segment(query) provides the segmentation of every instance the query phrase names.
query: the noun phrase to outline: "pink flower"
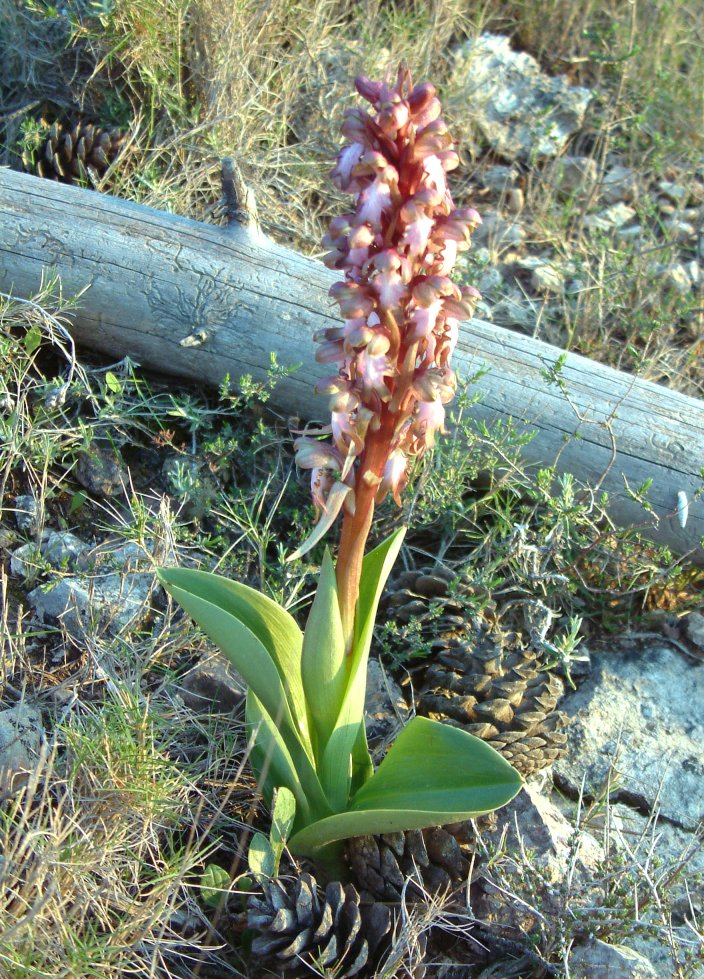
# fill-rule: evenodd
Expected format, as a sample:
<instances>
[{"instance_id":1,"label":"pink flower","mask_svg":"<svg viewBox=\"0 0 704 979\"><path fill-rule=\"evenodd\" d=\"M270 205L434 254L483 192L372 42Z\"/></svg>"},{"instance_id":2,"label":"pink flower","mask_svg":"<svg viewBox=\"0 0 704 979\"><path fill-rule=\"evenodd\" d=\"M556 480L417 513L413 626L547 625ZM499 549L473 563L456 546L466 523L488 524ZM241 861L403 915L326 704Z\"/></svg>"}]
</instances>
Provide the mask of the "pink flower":
<instances>
[{"instance_id":1,"label":"pink flower","mask_svg":"<svg viewBox=\"0 0 704 979\"><path fill-rule=\"evenodd\" d=\"M351 143L340 151L331 177L340 190L354 195L353 210L333 220L324 242L327 266L343 271L345 277L331 288L330 295L339 305L344 325L322 331L316 359L334 366L336 372L317 386L329 396L332 415L330 454L326 455L320 442L304 438L297 441L297 461L304 467L313 467L314 499L319 510L333 487L349 487L343 510L363 522L370 506L390 492L398 504L408 475L410 458L418 458L433 445L445 422L445 405L453 398L456 382L448 362L457 342L460 320L471 316L479 294L468 286L461 289L449 279L458 252L468 247L481 218L472 208L455 208L446 176L459 163L432 84L413 85L409 71L401 66L393 84L360 76L356 81L357 92L372 106L370 112L357 108L346 111L342 131Z\"/></svg>"}]
</instances>

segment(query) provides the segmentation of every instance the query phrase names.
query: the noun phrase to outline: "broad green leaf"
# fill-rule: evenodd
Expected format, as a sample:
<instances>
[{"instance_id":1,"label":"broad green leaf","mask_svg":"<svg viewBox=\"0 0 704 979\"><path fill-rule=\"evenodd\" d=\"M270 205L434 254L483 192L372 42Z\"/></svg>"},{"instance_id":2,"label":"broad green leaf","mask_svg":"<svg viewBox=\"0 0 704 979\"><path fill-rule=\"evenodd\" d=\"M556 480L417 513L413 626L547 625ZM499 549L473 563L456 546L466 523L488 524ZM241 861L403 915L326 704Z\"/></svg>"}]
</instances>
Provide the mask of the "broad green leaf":
<instances>
[{"instance_id":1,"label":"broad green leaf","mask_svg":"<svg viewBox=\"0 0 704 979\"><path fill-rule=\"evenodd\" d=\"M289 789L295 797L299 825L303 825L321 814L329 811L317 774L300 744L294 744L292 754L276 723L250 687L246 701L246 718L247 726L253 737L251 764L260 780L260 788L267 802L271 803L275 788L283 786Z\"/></svg>"},{"instance_id":2,"label":"broad green leaf","mask_svg":"<svg viewBox=\"0 0 704 979\"><path fill-rule=\"evenodd\" d=\"M277 871L277 862L271 844L264 834L257 832L252 837L248 852L248 862L250 871L258 881L275 878Z\"/></svg>"},{"instance_id":3,"label":"broad green leaf","mask_svg":"<svg viewBox=\"0 0 704 979\"><path fill-rule=\"evenodd\" d=\"M330 553L326 547L320 573L319 582L304 633L301 665L304 691L316 736L316 756L321 755L333 730L340 711L347 682L345 666L345 644L339 606L337 587L334 567Z\"/></svg>"},{"instance_id":4,"label":"broad green leaf","mask_svg":"<svg viewBox=\"0 0 704 979\"><path fill-rule=\"evenodd\" d=\"M365 771L368 775L372 770L371 762L364 758L365 748L359 739L359 729L362 724L367 678L367 665L377 607L381 593L402 544L405 528L400 528L397 532L365 556L360 583L360 590L355 619L355 637L353 649L349 659L349 679L343 703L332 734L326 747L319 767L321 780L333 808L338 811L346 810L350 787L350 758L354 748L356 777Z\"/></svg>"},{"instance_id":5,"label":"broad green leaf","mask_svg":"<svg viewBox=\"0 0 704 979\"><path fill-rule=\"evenodd\" d=\"M220 646L219 641L209 632L207 625L184 601L186 594L218 608L236 619L254 635L268 652L276 667L286 692L291 712L304 736L304 741L308 740L307 712L301 674L302 633L293 617L275 602L260 592L245 585L211 573L191 569L172 568L159 570L158 576L164 586ZM221 647L249 683L236 651L230 643L230 653ZM204 612L204 607L199 604L199 610Z\"/></svg>"},{"instance_id":6,"label":"broad green leaf","mask_svg":"<svg viewBox=\"0 0 704 979\"><path fill-rule=\"evenodd\" d=\"M273 799L272 810L271 842L273 850L279 850L279 856L281 850L285 845L290 835L294 823L296 811L296 802L293 794L287 787L282 786L276 789Z\"/></svg>"},{"instance_id":7,"label":"broad green leaf","mask_svg":"<svg viewBox=\"0 0 704 979\"><path fill-rule=\"evenodd\" d=\"M158 570L159 579L166 589L219 647L238 670L272 717L277 717L283 704L282 723L298 736L312 757L308 734L307 715L300 669L302 633L291 616L270 599L251 588L207 572L176 568Z\"/></svg>"},{"instance_id":8,"label":"broad green leaf","mask_svg":"<svg viewBox=\"0 0 704 979\"><path fill-rule=\"evenodd\" d=\"M221 904L226 894L229 890L231 882L230 874L223 868L216 864L211 863L206 866L203 872L200 883L202 900L209 906L216 907Z\"/></svg>"},{"instance_id":9,"label":"broad green leaf","mask_svg":"<svg viewBox=\"0 0 704 979\"><path fill-rule=\"evenodd\" d=\"M402 732L377 770L352 798L348 811L329 816L300 830L288 843L292 851L301 854L311 854L328 843L354 836L398 831L444 824L474 817L491 811L505 804L516 795L522 784L520 776L501 756L484 742L459 729L416 716Z\"/></svg>"}]
</instances>

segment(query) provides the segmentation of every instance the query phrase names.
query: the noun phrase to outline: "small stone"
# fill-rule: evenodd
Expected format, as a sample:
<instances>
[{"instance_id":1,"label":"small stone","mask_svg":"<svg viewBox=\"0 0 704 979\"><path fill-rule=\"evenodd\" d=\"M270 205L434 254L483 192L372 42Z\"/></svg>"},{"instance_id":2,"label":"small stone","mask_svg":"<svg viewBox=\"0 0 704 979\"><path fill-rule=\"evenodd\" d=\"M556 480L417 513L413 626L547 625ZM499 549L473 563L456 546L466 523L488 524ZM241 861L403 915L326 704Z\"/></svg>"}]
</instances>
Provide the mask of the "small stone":
<instances>
[{"instance_id":1,"label":"small stone","mask_svg":"<svg viewBox=\"0 0 704 979\"><path fill-rule=\"evenodd\" d=\"M16 789L27 781L27 772L32 770L36 763L44 736L44 731L39 710L23 702L0 712L0 792Z\"/></svg>"},{"instance_id":2,"label":"small stone","mask_svg":"<svg viewBox=\"0 0 704 979\"><path fill-rule=\"evenodd\" d=\"M504 251L508 248L518 247L523 241L525 237L525 230L514 221L503 218L495 212L488 212L483 215L483 223L474 231L473 240L480 245L485 245L498 252Z\"/></svg>"},{"instance_id":3,"label":"small stone","mask_svg":"<svg viewBox=\"0 0 704 979\"><path fill-rule=\"evenodd\" d=\"M522 301L513 297L508 297L495 304L493 312L495 321L501 325L512 327L517 327L527 332L532 332L535 326L538 314L533 304L528 301Z\"/></svg>"},{"instance_id":4,"label":"small stone","mask_svg":"<svg viewBox=\"0 0 704 979\"><path fill-rule=\"evenodd\" d=\"M499 290L503 284L503 278L501 272L496 268L490 268L481 276L478 282L478 287L483 296L489 296Z\"/></svg>"},{"instance_id":5,"label":"small stone","mask_svg":"<svg viewBox=\"0 0 704 979\"><path fill-rule=\"evenodd\" d=\"M614 204L625 201L630 203L638 197L638 177L633 169L619 165L615 165L608 170L603 179L600 196L608 204Z\"/></svg>"},{"instance_id":6,"label":"small stone","mask_svg":"<svg viewBox=\"0 0 704 979\"><path fill-rule=\"evenodd\" d=\"M663 228L666 233L668 238L678 243L684 243L695 237L696 233L695 227L690 223L677 218L673 218L663 222Z\"/></svg>"},{"instance_id":7,"label":"small stone","mask_svg":"<svg viewBox=\"0 0 704 979\"><path fill-rule=\"evenodd\" d=\"M587 230L608 231L621 227L634 219L636 215L635 209L622 202L619 202L595 215L588 215L584 218L583 225Z\"/></svg>"},{"instance_id":8,"label":"small stone","mask_svg":"<svg viewBox=\"0 0 704 979\"><path fill-rule=\"evenodd\" d=\"M181 679L177 691L186 705L194 710L218 713L231 711L237 708L245 699L247 687L245 681L222 653L216 653L205 657L187 672Z\"/></svg>"},{"instance_id":9,"label":"small stone","mask_svg":"<svg viewBox=\"0 0 704 979\"><path fill-rule=\"evenodd\" d=\"M687 639L698 648L704 651L704 614L694 611L688 614L684 619L684 628Z\"/></svg>"},{"instance_id":10,"label":"small stone","mask_svg":"<svg viewBox=\"0 0 704 979\"><path fill-rule=\"evenodd\" d=\"M95 495L108 497L119 493L127 483L121 458L112 444L106 441L94 441L89 448L80 453L75 471L76 478L82 486Z\"/></svg>"},{"instance_id":11,"label":"small stone","mask_svg":"<svg viewBox=\"0 0 704 979\"><path fill-rule=\"evenodd\" d=\"M584 979L659 979L654 968L648 959L631 949L621 945L611 945L593 937L584 945L573 948L569 958L570 975Z\"/></svg>"},{"instance_id":12,"label":"small stone","mask_svg":"<svg viewBox=\"0 0 704 979\"><path fill-rule=\"evenodd\" d=\"M513 167L502 165L495 165L487 169L481 176L481 180L484 187L496 193L504 193L514 184L518 177L518 171Z\"/></svg>"},{"instance_id":13,"label":"small stone","mask_svg":"<svg viewBox=\"0 0 704 979\"><path fill-rule=\"evenodd\" d=\"M42 545L42 557L54 568L59 569L74 568L77 564L84 551L90 546L69 531L50 531Z\"/></svg>"},{"instance_id":14,"label":"small stone","mask_svg":"<svg viewBox=\"0 0 704 979\"><path fill-rule=\"evenodd\" d=\"M690 292L692 285L691 279L683 265L678 263L667 267L661 272L661 284L666 289L673 290L680 294L684 295Z\"/></svg>"},{"instance_id":15,"label":"small stone","mask_svg":"<svg viewBox=\"0 0 704 979\"><path fill-rule=\"evenodd\" d=\"M551 180L561 195L568 197L577 194L586 195L591 191L596 182L598 174L598 168L595 160L591 157L579 156L566 156L556 161L551 172Z\"/></svg>"},{"instance_id":16,"label":"small stone","mask_svg":"<svg viewBox=\"0 0 704 979\"><path fill-rule=\"evenodd\" d=\"M616 231L618 238L634 242L641 237L643 230L642 226L638 224L617 228Z\"/></svg>"},{"instance_id":17,"label":"small stone","mask_svg":"<svg viewBox=\"0 0 704 979\"><path fill-rule=\"evenodd\" d=\"M42 566L41 554L40 549L36 543L29 542L17 548L11 555L10 562L10 570L12 575L24 579L28 579L36 577Z\"/></svg>"},{"instance_id":18,"label":"small stone","mask_svg":"<svg viewBox=\"0 0 704 979\"><path fill-rule=\"evenodd\" d=\"M554 265L548 264L544 264L533 269L531 276L531 285L536 292L543 293L562 293L564 285L564 279L562 274Z\"/></svg>"},{"instance_id":19,"label":"small stone","mask_svg":"<svg viewBox=\"0 0 704 979\"><path fill-rule=\"evenodd\" d=\"M674 205L684 205L687 201L689 197L689 191L683 186L667 180L658 181L658 187L659 191L669 198Z\"/></svg>"},{"instance_id":20,"label":"small stone","mask_svg":"<svg viewBox=\"0 0 704 979\"><path fill-rule=\"evenodd\" d=\"M699 286L702 281L702 273L700 264L696 260L692 260L685 265L688 274L694 286Z\"/></svg>"},{"instance_id":21,"label":"small stone","mask_svg":"<svg viewBox=\"0 0 704 979\"><path fill-rule=\"evenodd\" d=\"M472 247L472 255L475 263L480 266L485 266L493 264L497 256L489 249L485 247Z\"/></svg>"},{"instance_id":22,"label":"small stone","mask_svg":"<svg viewBox=\"0 0 704 979\"><path fill-rule=\"evenodd\" d=\"M525 205L525 199L523 191L521 188L515 187L516 188L511 188L507 196L506 207L509 213L516 214L520 213L523 209Z\"/></svg>"},{"instance_id":23,"label":"small stone","mask_svg":"<svg viewBox=\"0 0 704 979\"><path fill-rule=\"evenodd\" d=\"M15 498L15 520L18 528L22 533L32 534L36 532L38 528L39 514L39 508L36 498L30 494L25 495L20 495Z\"/></svg>"},{"instance_id":24,"label":"small stone","mask_svg":"<svg viewBox=\"0 0 704 979\"><path fill-rule=\"evenodd\" d=\"M661 197L656 200L657 209L660 215L664 217L670 217L678 213L678 208L667 199Z\"/></svg>"}]
</instances>

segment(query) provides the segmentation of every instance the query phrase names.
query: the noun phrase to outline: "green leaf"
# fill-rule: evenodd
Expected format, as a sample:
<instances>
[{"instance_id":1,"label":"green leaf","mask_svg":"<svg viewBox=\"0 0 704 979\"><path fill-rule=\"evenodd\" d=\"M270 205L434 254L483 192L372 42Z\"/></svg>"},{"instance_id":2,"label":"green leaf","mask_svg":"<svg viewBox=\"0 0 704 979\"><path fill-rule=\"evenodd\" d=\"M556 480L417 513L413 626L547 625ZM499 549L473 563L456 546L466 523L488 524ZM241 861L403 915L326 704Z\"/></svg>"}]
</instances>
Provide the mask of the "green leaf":
<instances>
[{"instance_id":1,"label":"green leaf","mask_svg":"<svg viewBox=\"0 0 704 979\"><path fill-rule=\"evenodd\" d=\"M289 846L293 852L310 855L330 842L358 835L378 834L444 824L474 817L491 811L505 804L516 795L522 784L520 776L495 750L463 730L417 716L404 729L377 770L356 793L347 812L335 814L303 828L290 839Z\"/></svg>"},{"instance_id":2,"label":"green leaf","mask_svg":"<svg viewBox=\"0 0 704 979\"><path fill-rule=\"evenodd\" d=\"M312 757L301 673L302 633L292 616L268 597L249 587L214 574L190 569L173 568L158 570L159 579L165 588L196 621L237 668L272 717L276 717L280 710L279 703L285 690L286 708L282 720L294 730Z\"/></svg>"},{"instance_id":3,"label":"green leaf","mask_svg":"<svg viewBox=\"0 0 704 979\"><path fill-rule=\"evenodd\" d=\"M109 391L114 394L119 395L122 393L122 383L118 377L112 372L108 371L105 376L106 385Z\"/></svg>"},{"instance_id":4,"label":"green leaf","mask_svg":"<svg viewBox=\"0 0 704 979\"><path fill-rule=\"evenodd\" d=\"M215 907L221 904L230 886L231 882L229 873L223 868L216 864L208 864L204 870L201 879L201 893L203 900L208 906Z\"/></svg>"},{"instance_id":5,"label":"green leaf","mask_svg":"<svg viewBox=\"0 0 704 979\"><path fill-rule=\"evenodd\" d=\"M349 679L342 706L333 732L325 749L319 768L321 781L334 810L341 811L346 809L350 788L350 757L354 750L355 782L360 781L361 773L371 774L372 767L368 751L358 735L362 724L367 678L368 657L379 599L402 544L406 528L401 528L364 557L360 583L360 591L355 620L355 641L349 660Z\"/></svg>"},{"instance_id":6,"label":"green leaf","mask_svg":"<svg viewBox=\"0 0 704 979\"><path fill-rule=\"evenodd\" d=\"M334 729L341 707L347 683L345 664L345 643L340 613L335 572L330 552L326 549L321 568L319 582L304 633L302 657L302 676L304 692L316 735L317 756L322 753Z\"/></svg>"},{"instance_id":7,"label":"green leaf","mask_svg":"<svg viewBox=\"0 0 704 979\"><path fill-rule=\"evenodd\" d=\"M275 878L277 871L277 862L270 841L261 833L257 832L252 837L248 852L249 869L258 881Z\"/></svg>"},{"instance_id":8,"label":"green leaf","mask_svg":"<svg viewBox=\"0 0 704 979\"><path fill-rule=\"evenodd\" d=\"M293 793L282 785L274 793L272 813L271 841L272 847L280 853L288 839L294 823L296 811L296 802Z\"/></svg>"},{"instance_id":9,"label":"green leaf","mask_svg":"<svg viewBox=\"0 0 704 979\"><path fill-rule=\"evenodd\" d=\"M30 354L34 352L39 346L42 340L42 332L40 328L36 323L32 323L25 335L24 340L24 346L27 353Z\"/></svg>"},{"instance_id":10,"label":"green leaf","mask_svg":"<svg viewBox=\"0 0 704 979\"><path fill-rule=\"evenodd\" d=\"M290 790L295 797L300 825L330 811L315 770L299 744L297 753L292 754L276 723L250 688L246 701L246 724L253 738L251 754L251 764L260 781L260 789L267 802L273 803L274 789L282 786Z\"/></svg>"},{"instance_id":11,"label":"green leaf","mask_svg":"<svg viewBox=\"0 0 704 979\"><path fill-rule=\"evenodd\" d=\"M78 490L72 497L69 506L68 516L71 516L77 512L85 503L88 497L87 493Z\"/></svg>"}]
</instances>

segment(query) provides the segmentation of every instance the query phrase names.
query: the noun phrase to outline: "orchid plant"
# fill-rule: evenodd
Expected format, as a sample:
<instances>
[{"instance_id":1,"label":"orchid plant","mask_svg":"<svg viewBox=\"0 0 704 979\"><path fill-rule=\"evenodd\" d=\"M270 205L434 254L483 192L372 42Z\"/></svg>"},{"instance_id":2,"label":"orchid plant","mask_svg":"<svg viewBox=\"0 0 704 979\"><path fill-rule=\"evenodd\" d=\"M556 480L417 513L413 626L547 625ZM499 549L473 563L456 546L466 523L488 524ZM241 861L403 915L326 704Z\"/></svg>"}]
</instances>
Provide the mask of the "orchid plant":
<instances>
[{"instance_id":1,"label":"orchid plant","mask_svg":"<svg viewBox=\"0 0 704 979\"><path fill-rule=\"evenodd\" d=\"M335 867L343 840L352 836L421 828L473 817L506 804L522 784L516 771L487 744L461 730L421 717L412 718L375 771L367 746L363 715L368 658L379 597L403 541L403 528L365 556L375 506L390 493L398 504L413 460L420 458L444 428L445 410L457 387L450 363L461 319L470 317L479 295L475 289L457 286L449 277L459 250L467 248L481 218L472 208L454 208L446 176L459 163L432 84L413 85L408 69L401 67L393 84L358 77L355 87L372 109L349 108L341 131L351 141L340 152L332 176L338 188L354 196L350 212L331 221L325 263L345 276L329 290L340 307L344 324L321 331L317 359L333 372L318 384L318 391L330 397L331 425L302 433L295 443L297 465L311 471L312 498L319 518L311 536L290 558L296 558L318 543L339 516L342 524L336 563L327 549L304 633L284 608L246 585L192 569L161 569L159 576L166 589L220 647L248 683L246 714L251 737L251 761L266 799L279 787L291 790L297 807L288 844L292 851Z\"/></svg>"}]
</instances>

